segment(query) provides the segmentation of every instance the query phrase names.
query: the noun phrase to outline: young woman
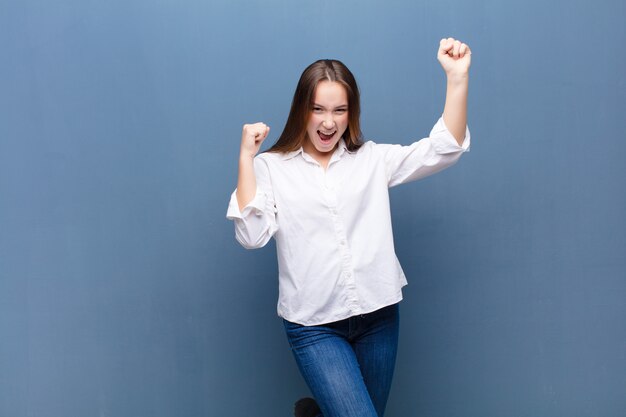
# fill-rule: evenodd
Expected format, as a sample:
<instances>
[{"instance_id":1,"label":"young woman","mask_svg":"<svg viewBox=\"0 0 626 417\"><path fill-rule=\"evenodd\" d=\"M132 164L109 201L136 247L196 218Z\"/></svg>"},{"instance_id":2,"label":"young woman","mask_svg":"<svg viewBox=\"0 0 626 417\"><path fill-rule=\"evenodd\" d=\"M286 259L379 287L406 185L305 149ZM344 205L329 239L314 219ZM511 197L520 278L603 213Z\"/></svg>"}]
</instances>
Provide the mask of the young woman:
<instances>
[{"instance_id":1,"label":"young woman","mask_svg":"<svg viewBox=\"0 0 626 417\"><path fill-rule=\"evenodd\" d=\"M271 129L262 123L244 125L241 142L237 190L231 196L227 217L234 220L236 239L246 248L262 248L273 236L276 241L279 269L279 288L278 313L283 320L289 343L299 368L315 399L302 399L296 403L295 416L353 417L383 417L393 375L398 341L398 306L406 280L394 251L388 192L388 188L433 174L455 163L469 147L469 131L466 126L468 81L471 53L467 45L451 37L440 41L438 59L448 77L445 110L428 137L407 146L363 142L359 122L360 112L359 91L352 73L338 60L320 60L307 67L299 80L285 128L275 144L266 153L256 154Z\"/></svg>"}]
</instances>

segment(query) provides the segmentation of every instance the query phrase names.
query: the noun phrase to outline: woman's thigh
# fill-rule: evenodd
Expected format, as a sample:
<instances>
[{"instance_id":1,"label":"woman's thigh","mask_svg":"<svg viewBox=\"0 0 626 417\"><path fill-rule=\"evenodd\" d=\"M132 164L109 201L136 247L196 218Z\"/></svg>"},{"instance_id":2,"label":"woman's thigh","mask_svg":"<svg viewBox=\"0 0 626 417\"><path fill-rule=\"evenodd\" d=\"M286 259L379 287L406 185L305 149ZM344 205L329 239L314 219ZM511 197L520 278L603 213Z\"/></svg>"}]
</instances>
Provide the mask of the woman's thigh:
<instances>
[{"instance_id":1,"label":"woman's thigh","mask_svg":"<svg viewBox=\"0 0 626 417\"><path fill-rule=\"evenodd\" d=\"M284 320L285 327L290 345L300 371L322 411L324 417L378 417L362 376L355 352L346 337L346 333L330 326L302 326Z\"/></svg>"},{"instance_id":2,"label":"woman's thigh","mask_svg":"<svg viewBox=\"0 0 626 417\"><path fill-rule=\"evenodd\" d=\"M355 355L360 366L360 370L369 394L379 417L383 417L389 395L393 377L397 353L399 324L399 314L397 304L355 319L360 323L357 327L358 333L353 340L352 344Z\"/></svg>"}]
</instances>

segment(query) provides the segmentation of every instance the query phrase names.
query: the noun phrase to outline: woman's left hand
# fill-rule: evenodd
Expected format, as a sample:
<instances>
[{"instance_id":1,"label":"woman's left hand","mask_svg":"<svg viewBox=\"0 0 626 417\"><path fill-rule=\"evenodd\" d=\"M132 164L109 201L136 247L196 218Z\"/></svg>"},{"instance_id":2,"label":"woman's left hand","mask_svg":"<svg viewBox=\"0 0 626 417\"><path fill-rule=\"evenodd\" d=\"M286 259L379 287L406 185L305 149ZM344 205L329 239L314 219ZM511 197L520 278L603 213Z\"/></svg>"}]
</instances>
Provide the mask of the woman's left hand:
<instances>
[{"instance_id":1,"label":"woman's left hand","mask_svg":"<svg viewBox=\"0 0 626 417\"><path fill-rule=\"evenodd\" d=\"M445 38L440 41L438 53L438 59L444 70L447 76L454 75L466 75L468 74L471 61L471 51L468 45L452 38Z\"/></svg>"}]
</instances>

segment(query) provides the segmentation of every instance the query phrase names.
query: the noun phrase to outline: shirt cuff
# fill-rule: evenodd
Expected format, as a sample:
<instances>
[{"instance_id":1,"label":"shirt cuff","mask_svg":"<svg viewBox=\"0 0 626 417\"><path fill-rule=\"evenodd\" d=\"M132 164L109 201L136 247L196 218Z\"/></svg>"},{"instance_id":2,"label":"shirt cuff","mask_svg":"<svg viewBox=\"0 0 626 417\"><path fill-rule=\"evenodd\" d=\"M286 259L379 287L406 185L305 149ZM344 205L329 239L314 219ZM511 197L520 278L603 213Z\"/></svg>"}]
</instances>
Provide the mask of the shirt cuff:
<instances>
[{"instance_id":1,"label":"shirt cuff","mask_svg":"<svg viewBox=\"0 0 626 417\"><path fill-rule=\"evenodd\" d=\"M230 220L241 219L247 216L252 212L257 216L261 216L263 212L263 208L265 207L267 198L266 194L260 191L258 187L254 198L240 211L238 201L236 195L236 190L232 193L229 204L226 217Z\"/></svg>"},{"instance_id":2,"label":"shirt cuff","mask_svg":"<svg viewBox=\"0 0 626 417\"><path fill-rule=\"evenodd\" d=\"M436 153L440 154L444 154L462 152L469 152L471 139L469 128L466 126L465 136L461 146L457 141L448 129L444 122L443 117L440 118L432 129L429 136L431 140Z\"/></svg>"}]
</instances>

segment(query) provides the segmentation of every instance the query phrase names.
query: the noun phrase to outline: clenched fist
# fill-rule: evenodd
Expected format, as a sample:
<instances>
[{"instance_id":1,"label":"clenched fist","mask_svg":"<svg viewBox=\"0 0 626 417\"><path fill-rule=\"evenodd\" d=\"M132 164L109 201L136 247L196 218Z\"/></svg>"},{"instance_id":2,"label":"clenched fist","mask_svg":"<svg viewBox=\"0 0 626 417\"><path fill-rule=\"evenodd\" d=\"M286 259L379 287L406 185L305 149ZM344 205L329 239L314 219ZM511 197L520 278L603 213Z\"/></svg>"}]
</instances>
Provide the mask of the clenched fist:
<instances>
[{"instance_id":1,"label":"clenched fist","mask_svg":"<svg viewBox=\"0 0 626 417\"><path fill-rule=\"evenodd\" d=\"M263 123L259 122L254 124L246 124L243 126L241 143L240 156L253 158L257 154L262 143L265 139L270 131L270 127Z\"/></svg>"},{"instance_id":2,"label":"clenched fist","mask_svg":"<svg viewBox=\"0 0 626 417\"><path fill-rule=\"evenodd\" d=\"M452 38L441 39L437 57L444 70L448 76L453 75L465 75L469 72L469 68L471 63L471 51L468 45Z\"/></svg>"}]
</instances>

